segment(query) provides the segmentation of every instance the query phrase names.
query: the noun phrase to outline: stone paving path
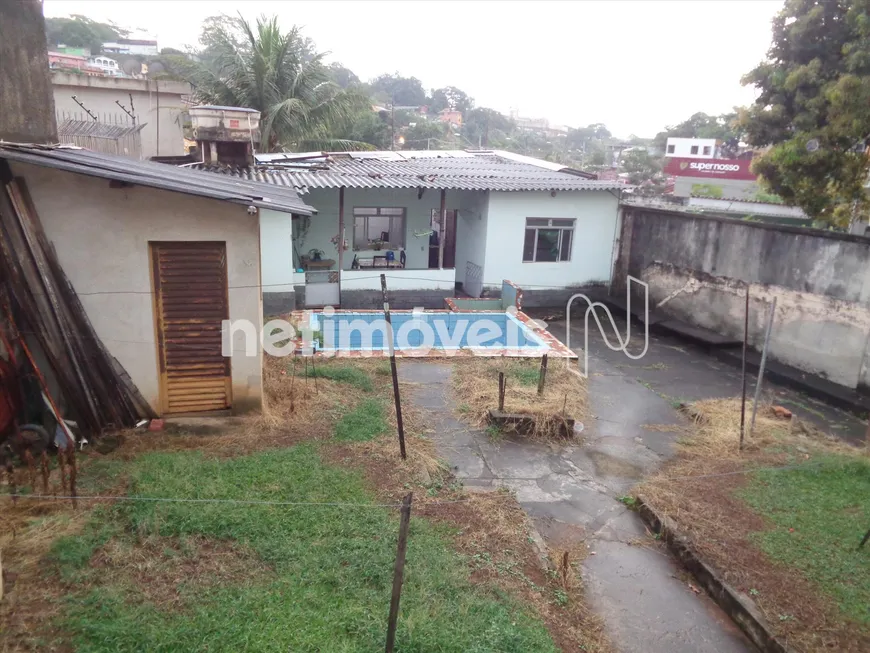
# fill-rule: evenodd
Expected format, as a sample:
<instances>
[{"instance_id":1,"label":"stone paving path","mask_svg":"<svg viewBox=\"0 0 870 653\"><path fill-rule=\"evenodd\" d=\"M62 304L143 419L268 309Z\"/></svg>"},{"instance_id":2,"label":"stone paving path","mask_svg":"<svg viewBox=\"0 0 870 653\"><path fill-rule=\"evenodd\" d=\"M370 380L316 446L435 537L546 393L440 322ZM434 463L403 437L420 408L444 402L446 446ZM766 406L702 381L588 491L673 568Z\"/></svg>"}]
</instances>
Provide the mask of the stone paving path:
<instances>
[{"instance_id":1,"label":"stone paving path","mask_svg":"<svg viewBox=\"0 0 870 653\"><path fill-rule=\"evenodd\" d=\"M645 430L642 425L680 424L681 417L666 401L612 365L596 357L590 387L590 399L596 420L584 426L583 441L575 445L551 445L509 439L493 442L482 431L471 428L454 417L450 397L450 363L401 361L400 370L401 381L417 384L406 399L431 413L429 420L439 454L449 462L455 475L467 486L503 486L511 489L542 535L551 542L583 538L595 553L584 560L583 577L591 606L604 618L607 630L618 650L627 653L728 653L754 650L730 620L707 596L694 593L681 578L681 572L669 556L657 547L632 544L647 536L638 517L617 500L672 453L673 432Z\"/></svg>"}]
</instances>

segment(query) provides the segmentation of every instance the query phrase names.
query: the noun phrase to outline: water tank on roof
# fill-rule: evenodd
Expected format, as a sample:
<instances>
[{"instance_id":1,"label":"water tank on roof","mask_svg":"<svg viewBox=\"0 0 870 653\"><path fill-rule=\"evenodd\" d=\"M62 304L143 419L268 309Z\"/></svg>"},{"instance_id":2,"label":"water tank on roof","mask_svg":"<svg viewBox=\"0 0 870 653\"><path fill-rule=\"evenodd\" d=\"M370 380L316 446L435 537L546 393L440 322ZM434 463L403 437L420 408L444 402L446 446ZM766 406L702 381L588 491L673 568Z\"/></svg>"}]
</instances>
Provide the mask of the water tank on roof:
<instances>
[{"instance_id":1,"label":"water tank on roof","mask_svg":"<svg viewBox=\"0 0 870 653\"><path fill-rule=\"evenodd\" d=\"M188 109L194 133L194 139L198 141L219 142L259 142L259 130L260 112L255 110L242 107L235 107L208 105L202 105Z\"/></svg>"}]
</instances>

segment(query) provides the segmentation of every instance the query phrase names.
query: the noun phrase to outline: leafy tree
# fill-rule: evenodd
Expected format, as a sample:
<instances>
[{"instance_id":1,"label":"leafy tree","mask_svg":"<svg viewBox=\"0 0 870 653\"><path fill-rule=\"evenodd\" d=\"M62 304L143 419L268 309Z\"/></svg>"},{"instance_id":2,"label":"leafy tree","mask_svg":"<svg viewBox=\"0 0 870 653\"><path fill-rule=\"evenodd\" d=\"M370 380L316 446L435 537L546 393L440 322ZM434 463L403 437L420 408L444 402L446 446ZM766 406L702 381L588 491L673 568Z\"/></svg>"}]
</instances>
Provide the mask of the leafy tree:
<instances>
[{"instance_id":1,"label":"leafy tree","mask_svg":"<svg viewBox=\"0 0 870 653\"><path fill-rule=\"evenodd\" d=\"M753 163L753 170L761 175L767 188L791 204L800 206L809 216L832 225L846 226L854 215L867 212L870 206L864 186L868 173L868 159L863 150L870 131L870 0L787 0L783 9L774 19L772 44L767 59L744 77L744 84L756 86L759 93L757 101L740 114L740 122L751 145L770 148Z\"/></svg>"},{"instance_id":2,"label":"leafy tree","mask_svg":"<svg viewBox=\"0 0 870 653\"><path fill-rule=\"evenodd\" d=\"M165 47L160 49L160 55L168 55L185 56L185 52L182 51L175 48L169 47Z\"/></svg>"},{"instance_id":3,"label":"leafy tree","mask_svg":"<svg viewBox=\"0 0 870 653\"><path fill-rule=\"evenodd\" d=\"M594 166L604 166L607 161L607 153L603 147L595 147L591 152L588 161L589 165Z\"/></svg>"},{"instance_id":4,"label":"leafy tree","mask_svg":"<svg viewBox=\"0 0 870 653\"><path fill-rule=\"evenodd\" d=\"M418 121L412 127L408 127L403 133L406 149L420 150L425 149L452 149L458 146L453 141L453 136L450 131L448 124L437 121L423 120Z\"/></svg>"},{"instance_id":5,"label":"leafy tree","mask_svg":"<svg viewBox=\"0 0 870 653\"><path fill-rule=\"evenodd\" d=\"M569 130L566 140L566 146L570 148L579 150L583 152L591 151L593 142L600 142L611 138L612 134L603 123L596 123L581 128Z\"/></svg>"},{"instance_id":6,"label":"leafy tree","mask_svg":"<svg viewBox=\"0 0 870 653\"><path fill-rule=\"evenodd\" d=\"M347 88L360 85L360 80L355 73L341 64L336 62L327 65L327 70L330 80L342 88Z\"/></svg>"},{"instance_id":7,"label":"leafy tree","mask_svg":"<svg viewBox=\"0 0 870 653\"><path fill-rule=\"evenodd\" d=\"M345 132L339 132L340 137L353 141L367 143L380 150L390 149L392 131L388 112L363 111L359 113L356 119Z\"/></svg>"},{"instance_id":8,"label":"leafy tree","mask_svg":"<svg viewBox=\"0 0 870 653\"><path fill-rule=\"evenodd\" d=\"M603 123L595 123L590 125L586 128L592 130L594 137L599 140L605 140L611 138L612 134Z\"/></svg>"},{"instance_id":9,"label":"leafy tree","mask_svg":"<svg viewBox=\"0 0 870 653\"><path fill-rule=\"evenodd\" d=\"M445 109L460 111L464 115L472 109L474 103L473 99L461 90L453 86L449 86L438 89L432 90L432 97L430 105L430 109L432 113L437 113Z\"/></svg>"},{"instance_id":10,"label":"leafy tree","mask_svg":"<svg viewBox=\"0 0 870 653\"><path fill-rule=\"evenodd\" d=\"M261 112L261 146L264 151L277 151L281 149L343 149L370 148L364 144L334 137L334 132L346 128L362 111L370 111L370 99L355 89L342 89L330 80L327 68L322 62L325 53L311 53L311 42L303 38L296 27L283 34L275 17L258 19L255 29L240 16L236 18L220 17L210 22L202 40L209 54L201 62L189 61L184 74L194 87L194 93L198 101L222 105L249 107Z\"/></svg>"},{"instance_id":11,"label":"leafy tree","mask_svg":"<svg viewBox=\"0 0 870 653\"><path fill-rule=\"evenodd\" d=\"M510 119L494 109L479 107L471 110L465 114L462 129L463 136L472 143L480 143L483 148L493 147L495 143L503 146L506 137L515 130L515 124Z\"/></svg>"},{"instance_id":12,"label":"leafy tree","mask_svg":"<svg viewBox=\"0 0 870 653\"><path fill-rule=\"evenodd\" d=\"M370 82L370 88L376 94L381 94L384 100L392 104L402 106L423 106L427 104L427 96L420 80L414 77L403 77L397 73L381 75Z\"/></svg>"},{"instance_id":13,"label":"leafy tree","mask_svg":"<svg viewBox=\"0 0 870 653\"><path fill-rule=\"evenodd\" d=\"M101 51L103 42L113 41L120 37L125 37L131 32L112 23L101 23L81 15L73 14L68 17L45 18L47 44L54 45L64 44L71 47L88 48L93 54Z\"/></svg>"},{"instance_id":14,"label":"leafy tree","mask_svg":"<svg viewBox=\"0 0 870 653\"><path fill-rule=\"evenodd\" d=\"M622 158L622 166L624 171L629 175L628 179L630 184L639 185L647 181L652 181L656 179L661 171L661 164L660 160L651 156L648 151L637 149L633 149L625 152Z\"/></svg>"}]
</instances>

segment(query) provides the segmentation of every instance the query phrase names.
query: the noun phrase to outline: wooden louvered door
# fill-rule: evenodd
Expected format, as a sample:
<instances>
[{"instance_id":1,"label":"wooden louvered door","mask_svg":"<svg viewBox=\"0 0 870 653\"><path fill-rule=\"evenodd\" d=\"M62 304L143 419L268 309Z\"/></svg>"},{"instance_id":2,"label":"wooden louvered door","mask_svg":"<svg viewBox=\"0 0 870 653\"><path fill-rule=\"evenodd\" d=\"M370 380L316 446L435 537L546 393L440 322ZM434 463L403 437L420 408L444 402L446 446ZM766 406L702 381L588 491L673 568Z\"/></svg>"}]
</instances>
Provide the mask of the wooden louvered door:
<instances>
[{"instance_id":1,"label":"wooden louvered door","mask_svg":"<svg viewBox=\"0 0 870 653\"><path fill-rule=\"evenodd\" d=\"M221 329L223 320L229 317L225 243L220 242L151 243L160 370L162 408L166 414L223 410L231 407L231 375L230 358L222 355Z\"/></svg>"}]
</instances>

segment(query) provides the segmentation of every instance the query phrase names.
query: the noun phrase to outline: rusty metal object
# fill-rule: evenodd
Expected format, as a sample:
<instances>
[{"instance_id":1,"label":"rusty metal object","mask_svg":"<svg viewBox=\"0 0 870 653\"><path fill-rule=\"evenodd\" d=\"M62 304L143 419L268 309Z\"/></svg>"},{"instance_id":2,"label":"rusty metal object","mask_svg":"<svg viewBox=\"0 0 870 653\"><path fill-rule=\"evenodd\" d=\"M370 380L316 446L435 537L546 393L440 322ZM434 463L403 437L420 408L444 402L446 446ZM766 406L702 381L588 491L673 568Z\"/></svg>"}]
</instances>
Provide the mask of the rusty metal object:
<instances>
[{"instance_id":1,"label":"rusty metal object","mask_svg":"<svg viewBox=\"0 0 870 653\"><path fill-rule=\"evenodd\" d=\"M170 413L221 410L231 407L230 359L222 354L222 321L229 318L229 309L225 245L221 243L154 243L152 250L161 380L161 394L164 411Z\"/></svg>"}]
</instances>

